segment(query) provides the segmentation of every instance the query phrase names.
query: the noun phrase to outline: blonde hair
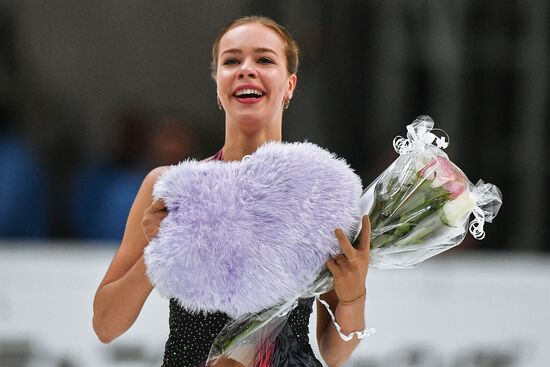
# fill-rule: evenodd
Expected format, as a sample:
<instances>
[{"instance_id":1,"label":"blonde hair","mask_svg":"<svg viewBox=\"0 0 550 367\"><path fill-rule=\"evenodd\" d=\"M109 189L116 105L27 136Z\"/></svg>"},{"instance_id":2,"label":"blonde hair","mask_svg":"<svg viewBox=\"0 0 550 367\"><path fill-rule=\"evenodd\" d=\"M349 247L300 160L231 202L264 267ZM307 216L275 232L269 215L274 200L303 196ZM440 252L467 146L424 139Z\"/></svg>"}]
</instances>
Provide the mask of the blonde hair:
<instances>
[{"instance_id":1,"label":"blonde hair","mask_svg":"<svg viewBox=\"0 0 550 367\"><path fill-rule=\"evenodd\" d=\"M285 28L270 18L262 16L245 16L234 20L225 26L220 32L214 42L212 49L212 59L210 67L212 79L215 79L218 64L219 44L221 39L225 33L232 29L244 24L254 23L258 23L276 32L284 43L287 70L290 75L298 73L299 59L299 51L298 44Z\"/></svg>"}]
</instances>

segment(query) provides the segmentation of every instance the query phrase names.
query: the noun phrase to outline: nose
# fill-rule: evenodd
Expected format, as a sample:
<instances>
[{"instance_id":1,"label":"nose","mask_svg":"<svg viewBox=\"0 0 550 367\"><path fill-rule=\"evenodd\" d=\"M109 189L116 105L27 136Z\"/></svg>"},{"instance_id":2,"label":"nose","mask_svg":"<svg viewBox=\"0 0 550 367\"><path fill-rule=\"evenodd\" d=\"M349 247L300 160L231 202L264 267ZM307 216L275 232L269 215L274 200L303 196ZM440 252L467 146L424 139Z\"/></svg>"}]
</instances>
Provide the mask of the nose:
<instances>
[{"instance_id":1,"label":"nose","mask_svg":"<svg viewBox=\"0 0 550 367\"><path fill-rule=\"evenodd\" d=\"M250 78L254 79L258 76L256 71L253 67L250 61L247 61L242 63L238 73L238 79Z\"/></svg>"}]
</instances>

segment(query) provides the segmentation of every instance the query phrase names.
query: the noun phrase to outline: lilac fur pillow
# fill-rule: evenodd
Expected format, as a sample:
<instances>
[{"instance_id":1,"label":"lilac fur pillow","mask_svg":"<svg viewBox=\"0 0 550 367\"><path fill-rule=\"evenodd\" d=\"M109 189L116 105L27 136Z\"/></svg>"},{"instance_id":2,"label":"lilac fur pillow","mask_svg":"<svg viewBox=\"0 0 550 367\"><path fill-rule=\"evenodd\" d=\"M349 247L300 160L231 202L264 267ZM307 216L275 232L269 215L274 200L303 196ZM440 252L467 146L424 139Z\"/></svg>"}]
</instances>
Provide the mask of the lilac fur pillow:
<instances>
[{"instance_id":1,"label":"lilac fur pillow","mask_svg":"<svg viewBox=\"0 0 550 367\"><path fill-rule=\"evenodd\" d=\"M300 295L315 278L330 255L340 253L340 247L333 230L340 226L350 236L357 228L360 217L359 199L362 192L361 181L345 161L312 143L291 143L271 142L263 145L250 156L239 162L226 162L216 161L200 162L189 160L172 167L160 177L154 187L154 197L164 199L169 212L161 224L158 234L145 249L145 261L149 278L161 295L178 300L181 305L191 312L208 311L222 311L234 318L250 312L257 312L282 300Z\"/></svg>"}]
</instances>

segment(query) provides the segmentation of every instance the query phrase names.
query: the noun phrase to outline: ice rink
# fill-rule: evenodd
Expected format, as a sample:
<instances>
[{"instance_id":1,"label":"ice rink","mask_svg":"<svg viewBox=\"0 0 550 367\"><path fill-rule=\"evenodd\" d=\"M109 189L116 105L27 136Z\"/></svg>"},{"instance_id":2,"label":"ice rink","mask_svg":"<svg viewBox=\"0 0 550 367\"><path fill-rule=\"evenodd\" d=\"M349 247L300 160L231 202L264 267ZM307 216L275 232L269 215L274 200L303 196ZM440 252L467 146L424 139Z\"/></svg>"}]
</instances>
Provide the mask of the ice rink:
<instances>
[{"instance_id":1,"label":"ice rink","mask_svg":"<svg viewBox=\"0 0 550 367\"><path fill-rule=\"evenodd\" d=\"M411 270L369 271L366 317L368 326L377 328L377 333L363 341L346 366L396 367L407 366L440 367L506 366L529 367L546 367L550 365L550 316L550 257L529 255L468 252L441 256L428 261ZM91 325L93 296L115 250L114 247L69 244L65 245L27 244L19 243L0 246L0 367L34 366L79 366L83 367L160 366L168 329L168 303L153 291L132 329L110 344L104 345L97 340ZM314 314L310 320L311 336L315 335ZM316 351L316 342L312 336L311 343Z\"/></svg>"}]
</instances>

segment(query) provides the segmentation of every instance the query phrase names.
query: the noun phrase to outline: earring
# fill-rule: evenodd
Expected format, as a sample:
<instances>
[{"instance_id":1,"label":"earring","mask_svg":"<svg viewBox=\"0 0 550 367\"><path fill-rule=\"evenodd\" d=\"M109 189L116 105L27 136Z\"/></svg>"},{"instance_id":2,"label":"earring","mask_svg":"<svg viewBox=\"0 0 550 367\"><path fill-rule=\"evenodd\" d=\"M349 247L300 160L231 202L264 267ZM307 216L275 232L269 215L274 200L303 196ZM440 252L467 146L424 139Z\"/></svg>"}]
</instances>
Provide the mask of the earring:
<instances>
[{"instance_id":1,"label":"earring","mask_svg":"<svg viewBox=\"0 0 550 367\"><path fill-rule=\"evenodd\" d=\"M217 105L219 109L220 110L224 109L223 108L220 100L218 94L216 97L217 101Z\"/></svg>"},{"instance_id":2,"label":"earring","mask_svg":"<svg viewBox=\"0 0 550 367\"><path fill-rule=\"evenodd\" d=\"M286 99L284 101L284 109L287 110L290 104L290 98Z\"/></svg>"}]
</instances>

